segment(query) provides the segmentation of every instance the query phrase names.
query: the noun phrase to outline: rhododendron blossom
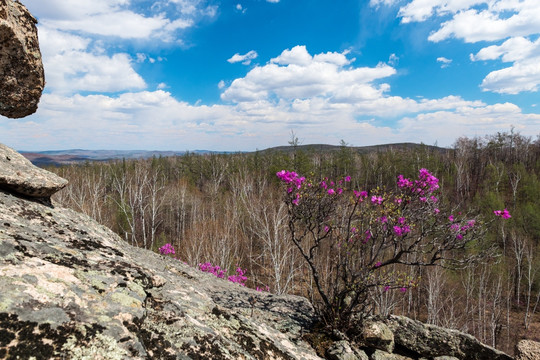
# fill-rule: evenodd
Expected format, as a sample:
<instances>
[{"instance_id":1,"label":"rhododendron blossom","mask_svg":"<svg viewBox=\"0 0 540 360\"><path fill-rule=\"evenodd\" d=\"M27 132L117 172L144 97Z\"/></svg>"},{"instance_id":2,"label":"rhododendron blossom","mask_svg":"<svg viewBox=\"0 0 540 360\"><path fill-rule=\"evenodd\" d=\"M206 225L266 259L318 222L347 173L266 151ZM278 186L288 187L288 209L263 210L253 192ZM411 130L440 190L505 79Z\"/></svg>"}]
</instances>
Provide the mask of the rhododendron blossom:
<instances>
[{"instance_id":1,"label":"rhododendron blossom","mask_svg":"<svg viewBox=\"0 0 540 360\"><path fill-rule=\"evenodd\" d=\"M159 250L160 254L164 255L173 254L174 256L175 252L174 247L169 243L166 243L166 244L159 248Z\"/></svg>"},{"instance_id":2,"label":"rhododendron blossom","mask_svg":"<svg viewBox=\"0 0 540 360\"><path fill-rule=\"evenodd\" d=\"M503 210L496 210L492 212L497 216L502 217L504 219L508 219L512 217L506 208Z\"/></svg>"}]
</instances>

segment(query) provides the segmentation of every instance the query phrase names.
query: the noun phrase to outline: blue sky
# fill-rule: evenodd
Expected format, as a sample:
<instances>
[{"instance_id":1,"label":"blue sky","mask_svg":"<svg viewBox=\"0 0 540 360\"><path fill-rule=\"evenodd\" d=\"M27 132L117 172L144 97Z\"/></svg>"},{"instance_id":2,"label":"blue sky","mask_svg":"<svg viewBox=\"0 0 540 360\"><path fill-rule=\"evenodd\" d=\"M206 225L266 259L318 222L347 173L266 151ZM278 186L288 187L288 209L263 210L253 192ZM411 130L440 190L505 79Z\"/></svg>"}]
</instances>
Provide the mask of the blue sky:
<instances>
[{"instance_id":1,"label":"blue sky","mask_svg":"<svg viewBox=\"0 0 540 360\"><path fill-rule=\"evenodd\" d=\"M46 75L46 86L37 113L23 119L0 118L0 142L19 150L86 149L207 150L246 151L287 144L292 130L303 144L318 143L338 144L342 140L355 146L411 141L450 147L459 136L481 136L511 129L535 138L540 132L540 1L536 0L221 0L21 0L39 20L38 28Z\"/></svg>"}]
</instances>

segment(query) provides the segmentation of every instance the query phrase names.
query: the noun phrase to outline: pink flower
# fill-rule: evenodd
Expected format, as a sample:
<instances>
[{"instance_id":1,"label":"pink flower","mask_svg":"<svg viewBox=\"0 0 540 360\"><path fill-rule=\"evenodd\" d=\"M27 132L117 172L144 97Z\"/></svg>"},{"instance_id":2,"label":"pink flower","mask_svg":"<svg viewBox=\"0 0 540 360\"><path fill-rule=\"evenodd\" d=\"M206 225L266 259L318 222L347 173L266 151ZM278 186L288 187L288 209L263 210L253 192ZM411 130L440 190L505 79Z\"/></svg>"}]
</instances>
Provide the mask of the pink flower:
<instances>
[{"instance_id":1,"label":"pink flower","mask_svg":"<svg viewBox=\"0 0 540 360\"><path fill-rule=\"evenodd\" d=\"M437 208L435 208L434 211L435 214L439 214L440 212L441 211Z\"/></svg>"},{"instance_id":2,"label":"pink flower","mask_svg":"<svg viewBox=\"0 0 540 360\"><path fill-rule=\"evenodd\" d=\"M371 199L371 201L373 204L377 204L381 205L384 200L381 196L377 196L373 195Z\"/></svg>"},{"instance_id":3,"label":"pink flower","mask_svg":"<svg viewBox=\"0 0 540 360\"><path fill-rule=\"evenodd\" d=\"M407 290L407 288L405 287L401 287L400 290L400 292L405 293Z\"/></svg>"},{"instance_id":4,"label":"pink flower","mask_svg":"<svg viewBox=\"0 0 540 360\"><path fill-rule=\"evenodd\" d=\"M403 175L400 175L399 174L397 183L398 187L403 188L408 188L412 187L413 184L412 181L406 178L405 179Z\"/></svg>"},{"instance_id":5,"label":"pink flower","mask_svg":"<svg viewBox=\"0 0 540 360\"><path fill-rule=\"evenodd\" d=\"M394 233L398 236L404 236L408 233L409 233L411 229L410 228L408 225L405 225L401 227L399 226L395 226L393 227Z\"/></svg>"},{"instance_id":6,"label":"pink flower","mask_svg":"<svg viewBox=\"0 0 540 360\"><path fill-rule=\"evenodd\" d=\"M335 190L333 189L328 189L328 194L332 195L335 194Z\"/></svg>"},{"instance_id":7,"label":"pink flower","mask_svg":"<svg viewBox=\"0 0 540 360\"><path fill-rule=\"evenodd\" d=\"M381 266L382 264L380 261L376 263L375 266L377 268Z\"/></svg>"},{"instance_id":8,"label":"pink flower","mask_svg":"<svg viewBox=\"0 0 540 360\"><path fill-rule=\"evenodd\" d=\"M390 289L390 285L389 287L388 285L384 287L384 292L386 292Z\"/></svg>"},{"instance_id":9,"label":"pink flower","mask_svg":"<svg viewBox=\"0 0 540 360\"><path fill-rule=\"evenodd\" d=\"M508 219L512 217L506 208L503 210L496 210L492 212L497 216L502 217L504 219Z\"/></svg>"},{"instance_id":10,"label":"pink flower","mask_svg":"<svg viewBox=\"0 0 540 360\"><path fill-rule=\"evenodd\" d=\"M451 214L448 218L449 221L453 222L454 220L454 216L452 215Z\"/></svg>"},{"instance_id":11,"label":"pink flower","mask_svg":"<svg viewBox=\"0 0 540 360\"><path fill-rule=\"evenodd\" d=\"M366 230L365 233L365 238L363 242L364 245L366 243L371 239L372 235L372 234L370 230Z\"/></svg>"},{"instance_id":12,"label":"pink flower","mask_svg":"<svg viewBox=\"0 0 540 360\"><path fill-rule=\"evenodd\" d=\"M351 176L346 176L344 180L346 181L344 182L350 182L351 180Z\"/></svg>"},{"instance_id":13,"label":"pink flower","mask_svg":"<svg viewBox=\"0 0 540 360\"><path fill-rule=\"evenodd\" d=\"M175 254L175 250L173 246L169 243L166 243L166 244L159 248L159 250L160 254L164 255L173 254L173 255Z\"/></svg>"}]
</instances>

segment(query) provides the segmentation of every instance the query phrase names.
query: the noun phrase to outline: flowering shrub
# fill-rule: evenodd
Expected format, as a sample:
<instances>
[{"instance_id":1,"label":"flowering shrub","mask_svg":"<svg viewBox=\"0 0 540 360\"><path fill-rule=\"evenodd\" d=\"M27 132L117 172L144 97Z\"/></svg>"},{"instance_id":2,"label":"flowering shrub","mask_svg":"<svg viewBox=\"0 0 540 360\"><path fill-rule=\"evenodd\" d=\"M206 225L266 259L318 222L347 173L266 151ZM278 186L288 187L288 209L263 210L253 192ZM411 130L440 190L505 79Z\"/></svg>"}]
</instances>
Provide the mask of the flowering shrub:
<instances>
[{"instance_id":1,"label":"flowering shrub","mask_svg":"<svg viewBox=\"0 0 540 360\"><path fill-rule=\"evenodd\" d=\"M237 266L236 273L237 274L229 276L228 279L231 282L239 284L242 286L245 286L245 281L246 283L247 277L244 275L246 272L245 268L244 270Z\"/></svg>"},{"instance_id":2,"label":"flowering shrub","mask_svg":"<svg viewBox=\"0 0 540 360\"><path fill-rule=\"evenodd\" d=\"M220 266L215 266L209 262L199 264L199 269L204 272L210 273L216 276L216 277L224 279L226 276L227 270L223 270ZM242 286L246 286L245 283L247 280L247 276L245 276L246 270L239 267L237 267L235 274L227 277L228 281L239 284ZM175 249L170 243L166 243L166 244L159 248L160 254L164 255L175 254ZM259 288L256 289L259 291Z\"/></svg>"},{"instance_id":3,"label":"flowering shrub","mask_svg":"<svg viewBox=\"0 0 540 360\"><path fill-rule=\"evenodd\" d=\"M204 272L210 273L214 275L219 278L225 278L225 271L224 271L219 267L221 266L215 266L211 264L213 263L208 262L206 263L199 264L199 269Z\"/></svg>"},{"instance_id":4,"label":"flowering shrub","mask_svg":"<svg viewBox=\"0 0 540 360\"><path fill-rule=\"evenodd\" d=\"M159 250L160 254L164 255L173 254L174 256L175 252L174 247L169 243L166 243L166 244L159 248Z\"/></svg>"},{"instance_id":5,"label":"flowering shrub","mask_svg":"<svg viewBox=\"0 0 540 360\"><path fill-rule=\"evenodd\" d=\"M225 278L227 272L223 270L219 266L215 266L208 262L207 263L199 264L199 269L204 272L212 273L219 278ZM234 283L240 284L241 286L245 286L245 282L247 281L247 277L245 276L246 270L239 267L237 267L235 275L231 275L227 277L227 280Z\"/></svg>"},{"instance_id":6,"label":"flowering shrub","mask_svg":"<svg viewBox=\"0 0 540 360\"><path fill-rule=\"evenodd\" d=\"M373 290L380 287L386 292L394 289L404 292L416 283L399 272L399 265L420 266L434 265L444 260L446 265L462 265L474 260L477 254L465 252L466 247L473 243L481 251L484 227L481 221L458 214L445 214L438 199L439 180L426 169L421 169L417 179L412 180L399 175L397 181L397 192L388 192L378 188L369 191L350 188L352 178L312 180L285 170L276 173L286 189L284 199L287 205L291 238L310 268L316 294L311 297L315 308L327 325L345 330L350 326L352 317L361 319L368 311ZM506 219L509 215L506 210L494 213Z\"/></svg>"}]
</instances>

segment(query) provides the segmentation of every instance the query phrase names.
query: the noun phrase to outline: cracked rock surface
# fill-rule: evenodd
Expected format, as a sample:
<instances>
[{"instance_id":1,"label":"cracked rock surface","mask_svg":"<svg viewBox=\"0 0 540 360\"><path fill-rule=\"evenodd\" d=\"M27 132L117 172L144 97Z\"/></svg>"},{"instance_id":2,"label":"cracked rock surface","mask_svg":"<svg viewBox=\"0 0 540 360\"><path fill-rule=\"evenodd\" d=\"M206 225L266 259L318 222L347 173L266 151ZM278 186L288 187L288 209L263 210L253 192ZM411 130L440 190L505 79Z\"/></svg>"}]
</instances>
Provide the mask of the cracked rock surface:
<instances>
[{"instance_id":1,"label":"cracked rock surface","mask_svg":"<svg viewBox=\"0 0 540 360\"><path fill-rule=\"evenodd\" d=\"M244 288L191 268L177 260L130 246L111 231L86 216L67 209L51 207L0 189L0 311L0 358L27 359L32 356L39 359L319 359L312 348L301 339L301 334L313 322L313 311L306 299L292 296L276 296ZM250 296L256 299L252 306L249 300Z\"/></svg>"}]
</instances>

